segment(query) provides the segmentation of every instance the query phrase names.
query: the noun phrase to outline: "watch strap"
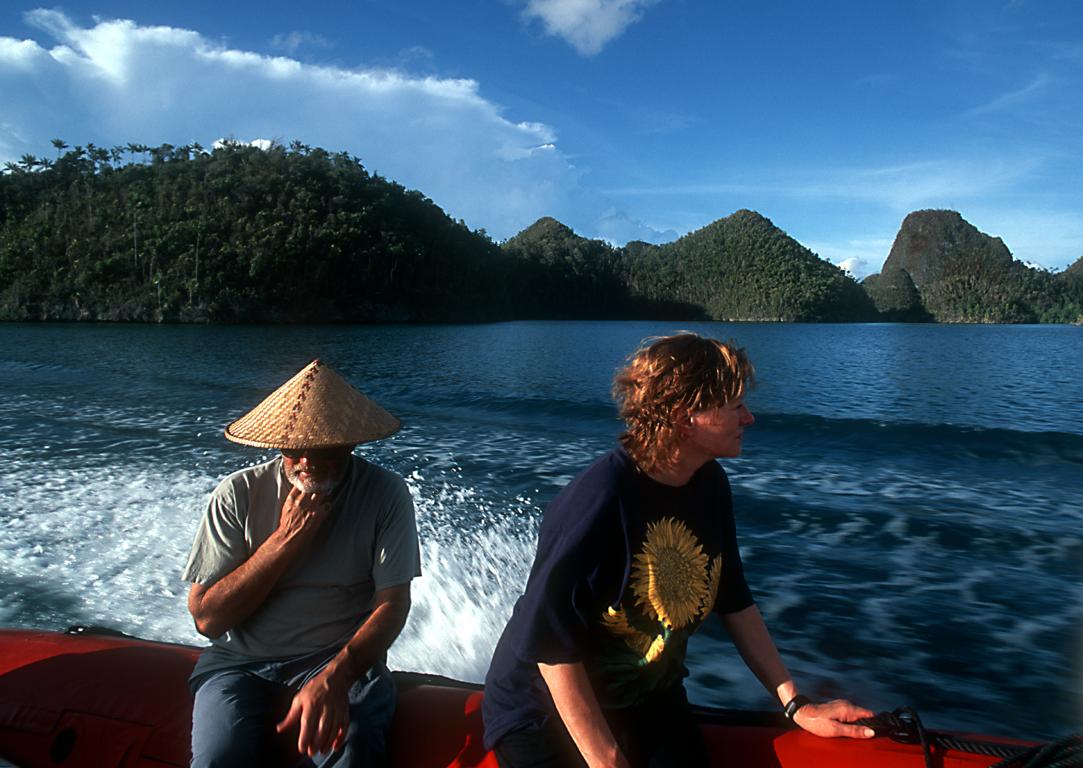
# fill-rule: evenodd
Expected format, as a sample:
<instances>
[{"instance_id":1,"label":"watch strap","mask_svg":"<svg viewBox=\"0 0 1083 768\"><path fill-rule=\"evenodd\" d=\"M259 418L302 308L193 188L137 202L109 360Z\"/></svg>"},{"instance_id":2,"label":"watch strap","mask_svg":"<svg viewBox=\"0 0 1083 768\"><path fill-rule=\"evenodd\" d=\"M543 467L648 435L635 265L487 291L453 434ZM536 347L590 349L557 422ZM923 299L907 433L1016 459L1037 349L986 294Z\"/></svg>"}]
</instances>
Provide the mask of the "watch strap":
<instances>
[{"instance_id":1,"label":"watch strap","mask_svg":"<svg viewBox=\"0 0 1083 768\"><path fill-rule=\"evenodd\" d=\"M799 708L812 703L810 698L802 694L797 694L784 706L784 715L792 722Z\"/></svg>"}]
</instances>

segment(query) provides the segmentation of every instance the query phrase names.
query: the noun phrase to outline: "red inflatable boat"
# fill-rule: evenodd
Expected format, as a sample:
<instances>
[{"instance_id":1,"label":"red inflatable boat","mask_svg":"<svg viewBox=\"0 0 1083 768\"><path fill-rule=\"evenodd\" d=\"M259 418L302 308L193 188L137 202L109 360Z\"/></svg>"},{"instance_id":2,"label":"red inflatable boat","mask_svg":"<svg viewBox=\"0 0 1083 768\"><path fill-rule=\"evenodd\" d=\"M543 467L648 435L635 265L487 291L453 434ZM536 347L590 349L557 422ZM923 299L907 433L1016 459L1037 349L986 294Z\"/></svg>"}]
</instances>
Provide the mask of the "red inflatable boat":
<instances>
[{"instance_id":1,"label":"red inflatable boat","mask_svg":"<svg viewBox=\"0 0 1083 768\"><path fill-rule=\"evenodd\" d=\"M0 629L0 758L22 767L144 768L188 765L191 700L186 681L198 653L195 647L147 641L89 630L69 633ZM788 726L781 714L701 709L701 725L716 765L756 768L918 768L927 764L921 747L881 738L862 741L818 738ZM480 687L429 675L398 673L399 701L390 742L390 754L394 768L496 768L496 761L481 745ZM938 768L989 767L1004 757L972 754L935 744L931 748L932 764ZM1005 739L984 739L1015 750L1024 743Z\"/></svg>"}]
</instances>

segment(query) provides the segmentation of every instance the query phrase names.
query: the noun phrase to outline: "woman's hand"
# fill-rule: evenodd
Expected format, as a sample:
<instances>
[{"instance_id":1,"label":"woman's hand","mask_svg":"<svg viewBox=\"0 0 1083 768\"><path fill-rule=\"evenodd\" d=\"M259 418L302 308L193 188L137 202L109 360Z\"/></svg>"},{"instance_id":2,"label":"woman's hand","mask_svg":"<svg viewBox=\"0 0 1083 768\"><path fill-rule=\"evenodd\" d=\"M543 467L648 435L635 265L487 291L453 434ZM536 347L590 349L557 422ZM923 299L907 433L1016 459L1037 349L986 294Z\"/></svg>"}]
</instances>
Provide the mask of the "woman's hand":
<instances>
[{"instance_id":1,"label":"woman's hand","mask_svg":"<svg viewBox=\"0 0 1083 768\"><path fill-rule=\"evenodd\" d=\"M800 707L793 716L793 721L804 730L822 737L872 738L876 733L867 726L852 724L858 719L875 716L872 711L857 706L846 700L834 700L823 703L810 703Z\"/></svg>"}]
</instances>

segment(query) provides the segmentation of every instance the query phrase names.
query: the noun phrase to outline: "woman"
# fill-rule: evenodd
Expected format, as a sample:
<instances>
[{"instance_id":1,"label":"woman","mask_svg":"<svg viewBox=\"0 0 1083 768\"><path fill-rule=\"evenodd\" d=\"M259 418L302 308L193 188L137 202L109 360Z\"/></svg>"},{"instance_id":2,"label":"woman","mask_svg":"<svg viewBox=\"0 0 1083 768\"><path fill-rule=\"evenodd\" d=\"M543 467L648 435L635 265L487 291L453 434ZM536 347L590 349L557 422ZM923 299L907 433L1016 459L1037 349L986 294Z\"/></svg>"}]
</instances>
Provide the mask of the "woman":
<instances>
[{"instance_id":1,"label":"woman","mask_svg":"<svg viewBox=\"0 0 1083 768\"><path fill-rule=\"evenodd\" d=\"M484 703L485 741L505 768L548 766L707 766L706 750L690 711L682 682L687 639L711 611L719 614L745 662L798 726L823 736L871 737L872 730L850 723L873 713L842 700L817 704L800 695L777 651L746 584L736 542L730 490L726 474L715 459L739 456L744 430L755 422L743 399L754 372L743 350L692 333L659 338L636 351L614 380L613 392L626 426L619 447L599 459L565 487L544 513L536 557L528 583L498 644L487 678Z\"/></svg>"}]
</instances>

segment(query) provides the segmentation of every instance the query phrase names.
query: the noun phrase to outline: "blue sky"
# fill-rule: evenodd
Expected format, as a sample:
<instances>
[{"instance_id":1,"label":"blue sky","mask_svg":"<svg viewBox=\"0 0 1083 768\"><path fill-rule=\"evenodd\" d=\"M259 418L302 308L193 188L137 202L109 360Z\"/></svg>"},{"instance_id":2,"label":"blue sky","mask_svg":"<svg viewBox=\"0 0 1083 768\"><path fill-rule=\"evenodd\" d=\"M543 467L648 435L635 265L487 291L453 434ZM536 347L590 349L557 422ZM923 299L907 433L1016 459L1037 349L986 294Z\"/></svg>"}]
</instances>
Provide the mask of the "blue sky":
<instances>
[{"instance_id":1,"label":"blue sky","mask_svg":"<svg viewBox=\"0 0 1083 768\"><path fill-rule=\"evenodd\" d=\"M722 0L465 0L453 2L164 2L76 2L46 7L7 3L0 13L0 163L30 154L53 156L52 137L74 144L211 144L218 138L294 140L354 154L370 169L425 193L453 216L502 240L548 214L588 237L667 241L744 207L756 210L818 254L861 275L878 271L906 212L923 208L953 208L984 232L1001 237L1019 260L1060 270L1083 253L1083 3L1024 0L739 3Z\"/></svg>"}]
</instances>

